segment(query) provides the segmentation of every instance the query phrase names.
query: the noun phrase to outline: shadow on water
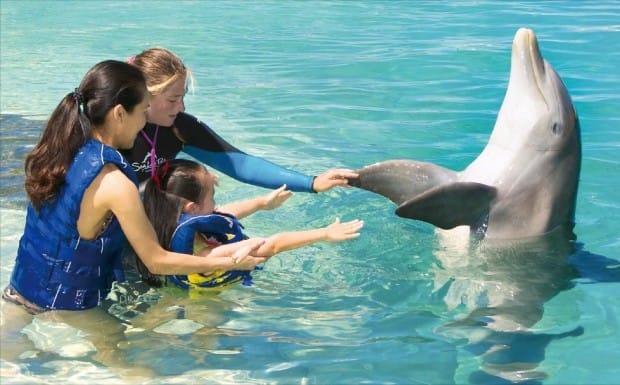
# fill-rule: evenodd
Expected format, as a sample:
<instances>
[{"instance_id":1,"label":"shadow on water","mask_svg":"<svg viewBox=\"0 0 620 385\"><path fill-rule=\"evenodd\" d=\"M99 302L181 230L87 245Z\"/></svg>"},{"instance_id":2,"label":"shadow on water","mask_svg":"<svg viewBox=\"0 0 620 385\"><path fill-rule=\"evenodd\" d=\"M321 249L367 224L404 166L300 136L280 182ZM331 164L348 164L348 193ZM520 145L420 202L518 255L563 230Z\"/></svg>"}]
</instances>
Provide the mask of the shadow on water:
<instances>
[{"instance_id":1,"label":"shadow on water","mask_svg":"<svg viewBox=\"0 0 620 385\"><path fill-rule=\"evenodd\" d=\"M581 336L584 332L583 327L577 326L570 330L554 333L537 332L532 329L536 323L542 319L545 303L563 291L570 289L577 284L603 282L620 282L620 266L618 261L583 250L583 244L573 241L574 237L562 230L525 242L496 244L484 242L467 243L464 236L460 240L451 233L439 233L439 244L434 253L440 264L434 272L436 292L441 294L449 309L462 312L463 316L438 328L438 333L460 341L464 341L464 350L481 360L479 369L468 375L469 382L475 384L491 384L514 383L541 384L548 375L537 367L544 361L547 346L554 340Z\"/></svg>"},{"instance_id":2,"label":"shadow on water","mask_svg":"<svg viewBox=\"0 0 620 385\"><path fill-rule=\"evenodd\" d=\"M19 115L9 114L0 114L0 144L1 148L0 155L0 203L3 208L18 209L26 208L27 202L24 192L24 161L26 156L32 149L37 142L44 126L45 122L41 120L31 120Z\"/></svg>"}]
</instances>

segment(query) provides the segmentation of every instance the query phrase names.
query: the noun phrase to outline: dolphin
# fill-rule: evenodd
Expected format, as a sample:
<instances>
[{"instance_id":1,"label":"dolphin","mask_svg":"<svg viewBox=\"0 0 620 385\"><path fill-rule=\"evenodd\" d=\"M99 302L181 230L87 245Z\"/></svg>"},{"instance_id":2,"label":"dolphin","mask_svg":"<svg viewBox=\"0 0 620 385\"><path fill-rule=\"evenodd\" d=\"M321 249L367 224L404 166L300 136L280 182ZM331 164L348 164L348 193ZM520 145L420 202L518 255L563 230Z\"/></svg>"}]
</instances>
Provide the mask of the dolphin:
<instances>
[{"instance_id":1,"label":"dolphin","mask_svg":"<svg viewBox=\"0 0 620 385\"><path fill-rule=\"evenodd\" d=\"M469 226L470 232L484 239L516 239L540 236L561 227L572 233L581 160L581 143L578 117L566 87L554 69L541 55L537 39L532 29L520 28L513 39L509 84L488 143L476 159L463 170L459 172L430 163L414 160L390 160L369 165L357 170L359 177L349 181L351 185L385 196L397 204L396 214L401 217L424 221L443 229L452 229L458 226Z\"/></svg>"}]
</instances>

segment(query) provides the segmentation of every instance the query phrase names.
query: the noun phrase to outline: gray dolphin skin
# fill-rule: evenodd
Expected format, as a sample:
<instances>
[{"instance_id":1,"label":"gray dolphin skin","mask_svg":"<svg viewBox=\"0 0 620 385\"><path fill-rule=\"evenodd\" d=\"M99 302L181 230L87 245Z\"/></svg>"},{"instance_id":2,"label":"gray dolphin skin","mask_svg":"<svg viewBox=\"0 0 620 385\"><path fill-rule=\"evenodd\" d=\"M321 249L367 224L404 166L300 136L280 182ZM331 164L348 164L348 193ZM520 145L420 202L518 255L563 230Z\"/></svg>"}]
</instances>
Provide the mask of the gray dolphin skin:
<instances>
[{"instance_id":1,"label":"gray dolphin skin","mask_svg":"<svg viewBox=\"0 0 620 385\"><path fill-rule=\"evenodd\" d=\"M557 73L541 55L536 36L531 29L521 28L516 33L513 41L509 84L493 130L485 148L465 170L458 172L430 163L414 160L389 160L358 169L359 178L350 181L351 185L385 196L397 204L396 214L402 217L425 221L443 229L465 225L485 239L515 239L539 236L563 227L572 232L581 160L581 146L579 122L568 91Z\"/></svg>"}]
</instances>

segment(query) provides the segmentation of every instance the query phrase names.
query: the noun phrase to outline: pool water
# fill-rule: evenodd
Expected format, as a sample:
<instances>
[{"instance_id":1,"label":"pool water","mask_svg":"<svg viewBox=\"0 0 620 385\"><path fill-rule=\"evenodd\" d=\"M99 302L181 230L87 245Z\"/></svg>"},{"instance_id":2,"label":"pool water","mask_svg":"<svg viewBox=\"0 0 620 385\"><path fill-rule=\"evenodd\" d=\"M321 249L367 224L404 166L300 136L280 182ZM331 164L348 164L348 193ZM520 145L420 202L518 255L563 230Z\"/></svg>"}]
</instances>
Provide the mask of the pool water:
<instances>
[{"instance_id":1,"label":"pool water","mask_svg":"<svg viewBox=\"0 0 620 385\"><path fill-rule=\"evenodd\" d=\"M276 232L322 226L334 220L360 218L366 223L360 238L347 243L322 243L277 255L253 274L253 286L235 285L219 291L189 294L172 288L151 291L136 283L117 285L105 308L76 313L52 312L32 318L1 301L2 343L2 384L144 383L273 384L496 384L500 383L557 384L616 384L620 382L620 225L620 130L620 3L610 0L593 2L415 1L268 1L44 2L3 0L1 4L0 169L0 284L7 286L25 219L23 159L36 143L46 118L63 96L72 91L88 68L105 58L123 60L151 46L164 46L181 56L196 78L196 89L186 97L186 108L240 149L310 175L335 167L357 168L382 160L403 158L423 160L456 170L464 169L485 147L508 83L512 39L520 26L536 32L543 55L563 78L580 116L583 156L576 212L575 243L549 238L542 243L500 249L480 248L445 237L430 224L396 217L393 204L383 197L357 189L336 189L320 195L297 193L279 210L258 213L243 221L249 236L266 236ZM221 175L216 200L223 203L267 192Z\"/></svg>"}]
</instances>

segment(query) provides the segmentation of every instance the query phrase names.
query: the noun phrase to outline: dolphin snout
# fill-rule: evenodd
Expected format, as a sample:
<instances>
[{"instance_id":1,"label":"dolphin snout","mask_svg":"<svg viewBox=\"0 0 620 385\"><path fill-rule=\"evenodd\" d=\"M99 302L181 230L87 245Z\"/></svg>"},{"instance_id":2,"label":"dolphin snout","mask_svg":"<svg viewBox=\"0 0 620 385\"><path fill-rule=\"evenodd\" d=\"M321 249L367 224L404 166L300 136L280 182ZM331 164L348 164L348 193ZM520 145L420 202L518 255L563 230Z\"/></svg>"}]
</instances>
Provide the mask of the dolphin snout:
<instances>
[{"instance_id":1,"label":"dolphin snout","mask_svg":"<svg viewBox=\"0 0 620 385\"><path fill-rule=\"evenodd\" d=\"M542 99L547 104L545 90L545 62L540 51L536 35L531 29L525 28L520 28L517 31L513 40L511 66L511 83L524 85L530 84L530 89L538 94Z\"/></svg>"}]
</instances>

